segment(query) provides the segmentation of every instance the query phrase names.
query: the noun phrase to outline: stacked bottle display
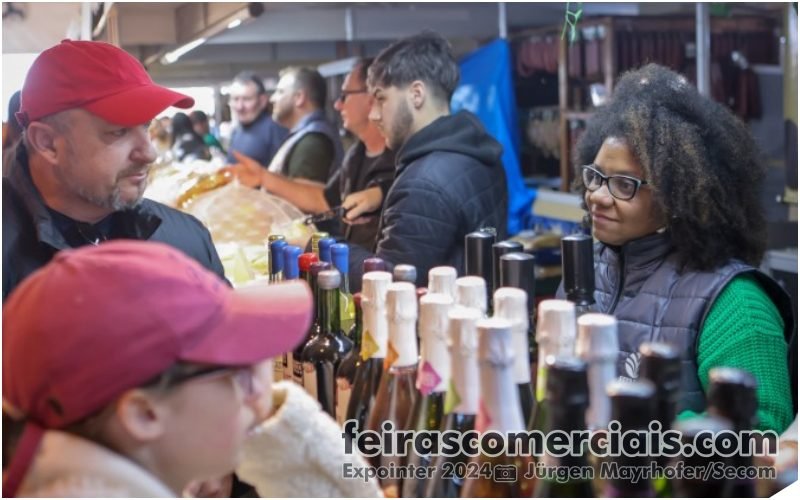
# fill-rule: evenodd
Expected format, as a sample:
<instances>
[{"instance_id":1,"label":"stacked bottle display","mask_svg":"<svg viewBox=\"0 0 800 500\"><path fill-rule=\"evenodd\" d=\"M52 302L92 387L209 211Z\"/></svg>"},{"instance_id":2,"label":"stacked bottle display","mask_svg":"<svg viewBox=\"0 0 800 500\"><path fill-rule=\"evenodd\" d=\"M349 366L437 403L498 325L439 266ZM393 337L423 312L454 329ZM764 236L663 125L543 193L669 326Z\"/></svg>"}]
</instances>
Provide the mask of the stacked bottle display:
<instances>
[{"instance_id":1,"label":"stacked bottle display","mask_svg":"<svg viewBox=\"0 0 800 500\"><path fill-rule=\"evenodd\" d=\"M319 237L315 243L319 253L304 254L277 238L269 244L273 280L307 279L316 295L316 316L307 339L276 368L276 379L290 372L351 437L369 430L384 439L393 432L412 431L408 447L369 455L370 466L391 472L376 475L386 497L586 497L755 495L757 482L753 479L691 478L669 474L666 469L687 466L752 466L754 461L743 453L721 454L717 436L723 431L747 431L757 426L756 380L746 371L721 367L710 372L706 414L679 419L683 354L670 344L643 342L638 353L640 364L638 380L618 376L619 351L617 318L595 311L592 239L577 234L562 239L564 292L568 300L548 299L536 303L535 258L515 242L495 242L494 234L482 231L467 236L465 260L471 272L459 278L457 269L444 266L430 269L426 287L413 266L395 265L387 272L388 265L375 257L364 262L362 292L351 296L345 280L347 247ZM588 432L589 440L565 455L544 447L519 453L508 435ZM437 431L462 436L472 433L500 438L492 452L466 441L444 455L429 447L415 447L413 438ZM641 453L599 457L595 452L611 432L646 432L651 446ZM669 456L657 452L667 444L664 431L680 431L678 443L683 447L708 434L719 447L712 453ZM609 471L648 470L645 480L635 480ZM352 303L353 322L344 329L342 300ZM553 474L558 468L577 471L565 478Z\"/></svg>"}]
</instances>

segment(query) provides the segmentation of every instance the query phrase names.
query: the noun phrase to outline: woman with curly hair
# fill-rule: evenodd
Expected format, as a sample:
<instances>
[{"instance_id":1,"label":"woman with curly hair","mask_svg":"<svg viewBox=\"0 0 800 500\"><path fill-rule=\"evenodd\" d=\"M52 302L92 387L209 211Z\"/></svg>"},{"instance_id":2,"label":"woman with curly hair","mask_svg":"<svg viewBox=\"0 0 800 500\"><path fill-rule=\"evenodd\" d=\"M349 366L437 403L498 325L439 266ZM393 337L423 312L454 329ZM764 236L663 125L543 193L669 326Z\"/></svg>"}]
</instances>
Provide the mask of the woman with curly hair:
<instances>
[{"instance_id":1,"label":"woman with curly hair","mask_svg":"<svg viewBox=\"0 0 800 500\"><path fill-rule=\"evenodd\" d=\"M790 298L777 283L757 269L766 247L766 225L759 198L764 170L755 144L745 125L724 107L699 94L685 78L661 66L651 64L622 76L608 105L597 112L577 146L578 175L597 248L596 258L597 310L614 315L619 319L620 352L619 375L637 378L639 345L649 341L662 341L676 346L683 351L682 367L683 393L679 417L704 410L709 369L722 365L748 370L758 379L758 428L784 431L794 416L786 345L795 328Z\"/></svg>"}]
</instances>

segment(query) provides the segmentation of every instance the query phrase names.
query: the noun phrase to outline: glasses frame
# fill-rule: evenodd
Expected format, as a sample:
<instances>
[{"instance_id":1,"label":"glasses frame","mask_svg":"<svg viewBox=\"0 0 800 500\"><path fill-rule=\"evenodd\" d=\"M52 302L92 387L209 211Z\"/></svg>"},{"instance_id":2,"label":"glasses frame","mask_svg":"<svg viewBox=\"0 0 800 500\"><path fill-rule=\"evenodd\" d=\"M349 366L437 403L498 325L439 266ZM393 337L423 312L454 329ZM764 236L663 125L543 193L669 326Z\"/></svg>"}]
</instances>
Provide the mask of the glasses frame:
<instances>
[{"instance_id":1,"label":"glasses frame","mask_svg":"<svg viewBox=\"0 0 800 500\"><path fill-rule=\"evenodd\" d=\"M154 383L151 386L159 390L169 390L188 382L205 379L211 379L219 377L230 376L241 390L245 397L251 396L255 393L253 368L249 366L245 367L215 366L205 368L184 373L167 371Z\"/></svg>"},{"instance_id":2,"label":"glasses frame","mask_svg":"<svg viewBox=\"0 0 800 500\"><path fill-rule=\"evenodd\" d=\"M365 89L346 90L342 90L336 100L338 102L341 104L344 104L349 96L354 95L360 94L364 94L368 93L368 89L364 88Z\"/></svg>"},{"instance_id":3,"label":"glasses frame","mask_svg":"<svg viewBox=\"0 0 800 500\"><path fill-rule=\"evenodd\" d=\"M616 199L623 201L628 201L634 198L638 193L641 187L650 184L646 181L632 176L624 175L612 175L608 176L599 171L594 164L581 166L581 180L586 190L593 193L601 188L605 183L608 187L609 194ZM617 178L632 181L635 185L632 195L628 197L620 196L614 192L614 190L610 181ZM600 185L593 189L588 186L585 178L585 174L588 170L599 176L600 180Z\"/></svg>"}]
</instances>

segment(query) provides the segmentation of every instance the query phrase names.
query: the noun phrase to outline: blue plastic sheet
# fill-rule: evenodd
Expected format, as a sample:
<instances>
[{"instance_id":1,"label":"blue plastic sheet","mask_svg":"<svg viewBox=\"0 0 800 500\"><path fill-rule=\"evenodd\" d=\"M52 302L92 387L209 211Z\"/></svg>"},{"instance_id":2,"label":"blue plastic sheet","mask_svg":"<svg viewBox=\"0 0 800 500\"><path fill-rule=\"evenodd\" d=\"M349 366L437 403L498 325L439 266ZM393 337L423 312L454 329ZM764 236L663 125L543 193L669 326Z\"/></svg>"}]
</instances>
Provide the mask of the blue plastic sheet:
<instances>
[{"instance_id":1,"label":"blue plastic sheet","mask_svg":"<svg viewBox=\"0 0 800 500\"><path fill-rule=\"evenodd\" d=\"M499 39L468 55L460 62L461 78L460 83L453 96L451 103L453 112L465 109L477 115L489 133L502 145L504 150L502 161L506 172L509 202L507 225L509 236L516 234L530 225L531 209L536 193L534 189L526 187L520 170L519 153L520 138L512 76L512 66L510 46L506 40Z\"/></svg>"}]
</instances>

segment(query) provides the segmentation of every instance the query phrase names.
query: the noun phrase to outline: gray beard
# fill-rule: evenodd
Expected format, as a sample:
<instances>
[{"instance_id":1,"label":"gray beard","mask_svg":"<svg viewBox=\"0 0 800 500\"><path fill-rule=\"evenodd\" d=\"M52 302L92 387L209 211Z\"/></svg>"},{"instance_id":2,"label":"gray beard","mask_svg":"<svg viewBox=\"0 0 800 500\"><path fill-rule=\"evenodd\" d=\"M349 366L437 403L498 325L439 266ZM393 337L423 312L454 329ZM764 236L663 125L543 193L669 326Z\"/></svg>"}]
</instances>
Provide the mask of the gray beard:
<instances>
[{"instance_id":1,"label":"gray beard","mask_svg":"<svg viewBox=\"0 0 800 500\"><path fill-rule=\"evenodd\" d=\"M80 186L72 186L78 195L86 201L96 206L117 211L134 208L140 203L143 197L144 188L137 198L128 202L122 201L119 186L116 186L110 195L104 198L96 196Z\"/></svg>"}]
</instances>

